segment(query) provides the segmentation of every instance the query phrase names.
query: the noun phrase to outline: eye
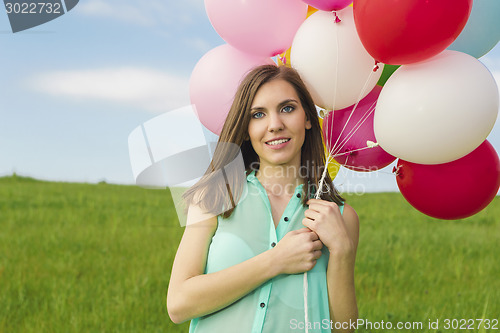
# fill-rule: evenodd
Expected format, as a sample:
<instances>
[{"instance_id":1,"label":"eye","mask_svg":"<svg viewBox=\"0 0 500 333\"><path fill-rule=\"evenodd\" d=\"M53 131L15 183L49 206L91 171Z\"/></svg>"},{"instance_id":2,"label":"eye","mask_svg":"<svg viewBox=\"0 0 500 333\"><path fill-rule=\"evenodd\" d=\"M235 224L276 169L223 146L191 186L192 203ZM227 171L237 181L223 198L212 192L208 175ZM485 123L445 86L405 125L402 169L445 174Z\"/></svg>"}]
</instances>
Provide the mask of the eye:
<instances>
[{"instance_id":1,"label":"eye","mask_svg":"<svg viewBox=\"0 0 500 333\"><path fill-rule=\"evenodd\" d=\"M258 119L263 117L264 115L264 113L259 111L254 113L253 113L251 117L254 119Z\"/></svg>"},{"instance_id":2,"label":"eye","mask_svg":"<svg viewBox=\"0 0 500 333\"><path fill-rule=\"evenodd\" d=\"M283 107L282 110L283 112L288 113L292 112L295 108L294 107L290 105L287 105Z\"/></svg>"}]
</instances>

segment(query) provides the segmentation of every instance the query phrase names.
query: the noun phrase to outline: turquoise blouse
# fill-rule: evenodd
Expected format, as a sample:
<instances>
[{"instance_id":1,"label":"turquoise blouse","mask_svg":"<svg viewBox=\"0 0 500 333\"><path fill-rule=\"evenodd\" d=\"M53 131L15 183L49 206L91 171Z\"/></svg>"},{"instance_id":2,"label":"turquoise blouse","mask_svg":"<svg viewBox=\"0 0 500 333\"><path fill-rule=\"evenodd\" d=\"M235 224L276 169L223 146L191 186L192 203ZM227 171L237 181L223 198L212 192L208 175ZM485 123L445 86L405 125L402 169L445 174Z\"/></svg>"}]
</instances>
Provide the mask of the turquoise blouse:
<instances>
[{"instance_id":1,"label":"turquoise blouse","mask_svg":"<svg viewBox=\"0 0 500 333\"><path fill-rule=\"evenodd\" d=\"M206 266L206 273L212 273L240 263L274 247L289 231L303 228L302 220L307 207L302 205L301 198L305 193L302 185L297 186L276 228L273 221L269 199L265 190L253 172L247 176L247 183L242 198L229 218L225 219L219 216L217 229L210 244ZM192 320L189 332L194 333L247 333L305 332L304 313L303 274L286 275L282 274L266 282L256 289L232 304L214 313ZM322 255L308 275L308 299L309 333L331 332L326 276L329 254L325 246Z\"/></svg>"}]
</instances>

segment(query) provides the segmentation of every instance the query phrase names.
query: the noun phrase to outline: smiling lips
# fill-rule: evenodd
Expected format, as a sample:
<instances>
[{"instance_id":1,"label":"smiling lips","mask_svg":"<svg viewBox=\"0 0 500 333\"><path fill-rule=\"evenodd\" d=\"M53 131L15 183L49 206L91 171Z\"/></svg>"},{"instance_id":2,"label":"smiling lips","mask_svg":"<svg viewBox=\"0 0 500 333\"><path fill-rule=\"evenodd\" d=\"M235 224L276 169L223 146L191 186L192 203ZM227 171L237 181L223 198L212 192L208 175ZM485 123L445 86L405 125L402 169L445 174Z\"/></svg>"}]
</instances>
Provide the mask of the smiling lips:
<instances>
[{"instance_id":1,"label":"smiling lips","mask_svg":"<svg viewBox=\"0 0 500 333\"><path fill-rule=\"evenodd\" d=\"M285 145L285 144L291 140L290 138L278 138L276 139L275 139L265 142L267 146L269 146L272 148L280 148Z\"/></svg>"}]
</instances>

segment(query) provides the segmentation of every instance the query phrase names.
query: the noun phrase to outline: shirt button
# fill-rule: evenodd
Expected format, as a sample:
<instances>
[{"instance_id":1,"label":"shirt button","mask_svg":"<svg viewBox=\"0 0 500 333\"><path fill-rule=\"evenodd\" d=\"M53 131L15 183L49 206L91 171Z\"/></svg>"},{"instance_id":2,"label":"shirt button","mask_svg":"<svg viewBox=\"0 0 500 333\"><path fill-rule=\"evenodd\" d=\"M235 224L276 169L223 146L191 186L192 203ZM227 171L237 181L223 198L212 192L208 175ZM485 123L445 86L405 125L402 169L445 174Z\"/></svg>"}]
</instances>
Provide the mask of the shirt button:
<instances>
[{"instance_id":1,"label":"shirt button","mask_svg":"<svg viewBox=\"0 0 500 333\"><path fill-rule=\"evenodd\" d=\"M265 303L261 302L263 303L260 303L260 307L263 308L265 307Z\"/></svg>"},{"instance_id":2,"label":"shirt button","mask_svg":"<svg viewBox=\"0 0 500 333\"><path fill-rule=\"evenodd\" d=\"M284 219L285 222L288 222L289 220L288 216L287 218L286 216Z\"/></svg>"},{"instance_id":3,"label":"shirt button","mask_svg":"<svg viewBox=\"0 0 500 333\"><path fill-rule=\"evenodd\" d=\"M271 244L271 247L275 247L276 245L275 241L274 243L273 241Z\"/></svg>"},{"instance_id":4,"label":"shirt button","mask_svg":"<svg viewBox=\"0 0 500 333\"><path fill-rule=\"evenodd\" d=\"M301 194L299 193L295 196L297 196L297 198L301 198Z\"/></svg>"}]
</instances>

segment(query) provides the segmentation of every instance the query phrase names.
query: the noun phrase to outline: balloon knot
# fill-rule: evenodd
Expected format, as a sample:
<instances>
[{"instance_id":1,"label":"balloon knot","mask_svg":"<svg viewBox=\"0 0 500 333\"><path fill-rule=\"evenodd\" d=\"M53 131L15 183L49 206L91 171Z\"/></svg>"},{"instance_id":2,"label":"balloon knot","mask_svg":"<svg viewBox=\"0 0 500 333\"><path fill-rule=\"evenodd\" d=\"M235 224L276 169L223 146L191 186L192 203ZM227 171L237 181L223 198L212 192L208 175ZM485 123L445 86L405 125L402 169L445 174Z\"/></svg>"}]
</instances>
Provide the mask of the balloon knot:
<instances>
[{"instance_id":1,"label":"balloon knot","mask_svg":"<svg viewBox=\"0 0 500 333\"><path fill-rule=\"evenodd\" d=\"M379 61L376 61L375 59L375 64L373 70L373 72L376 72L379 68L378 63L379 65Z\"/></svg>"},{"instance_id":2,"label":"balloon knot","mask_svg":"<svg viewBox=\"0 0 500 333\"><path fill-rule=\"evenodd\" d=\"M401 173L401 167L399 164L398 166L394 166L392 172L393 173L397 176L399 176Z\"/></svg>"},{"instance_id":3,"label":"balloon knot","mask_svg":"<svg viewBox=\"0 0 500 333\"><path fill-rule=\"evenodd\" d=\"M287 61L286 55L284 56L279 55L277 56L279 60L284 64L282 65L286 65Z\"/></svg>"},{"instance_id":4,"label":"balloon knot","mask_svg":"<svg viewBox=\"0 0 500 333\"><path fill-rule=\"evenodd\" d=\"M350 156L353 156L357 154L357 151L353 151L353 149L349 148L345 149L344 152Z\"/></svg>"},{"instance_id":5,"label":"balloon knot","mask_svg":"<svg viewBox=\"0 0 500 333\"><path fill-rule=\"evenodd\" d=\"M341 19L340 19L335 11L333 11L333 12L335 16L335 23L340 23L341 21Z\"/></svg>"},{"instance_id":6,"label":"balloon knot","mask_svg":"<svg viewBox=\"0 0 500 333\"><path fill-rule=\"evenodd\" d=\"M319 112L319 114L320 118L324 119L325 118L329 115L330 112L332 112L332 110L322 109Z\"/></svg>"}]
</instances>

